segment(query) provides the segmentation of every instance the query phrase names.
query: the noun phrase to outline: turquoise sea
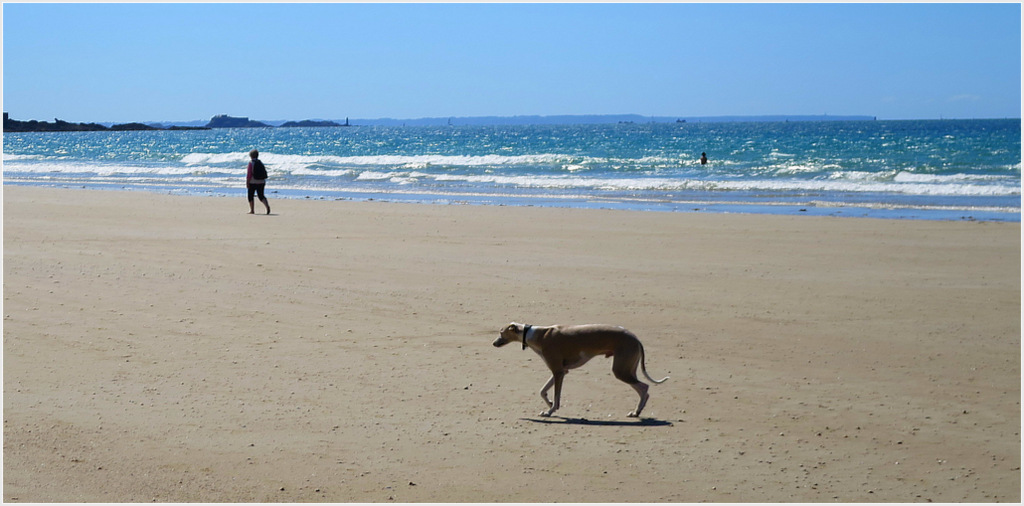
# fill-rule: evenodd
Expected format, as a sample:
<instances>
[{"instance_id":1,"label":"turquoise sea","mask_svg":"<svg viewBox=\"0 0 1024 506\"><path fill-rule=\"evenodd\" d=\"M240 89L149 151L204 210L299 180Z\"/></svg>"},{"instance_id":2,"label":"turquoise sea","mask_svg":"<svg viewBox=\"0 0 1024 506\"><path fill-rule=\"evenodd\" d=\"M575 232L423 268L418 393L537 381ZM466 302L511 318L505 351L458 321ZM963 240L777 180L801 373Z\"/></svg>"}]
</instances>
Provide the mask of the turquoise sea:
<instances>
[{"instance_id":1,"label":"turquoise sea","mask_svg":"<svg viewBox=\"0 0 1024 506\"><path fill-rule=\"evenodd\" d=\"M731 212L879 217L883 218L1021 221L1021 120L860 121L608 124L590 125L448 126L221 129L194 131L4 133L3 138L3 184L139 191L245 198L244 177L249 149L257 148L271 175L267 188L270 198L378 200L443 204L527 205L688 212ZM701 152L707 152L708 164L699 163Z\"/></svg>"}]
</instances>

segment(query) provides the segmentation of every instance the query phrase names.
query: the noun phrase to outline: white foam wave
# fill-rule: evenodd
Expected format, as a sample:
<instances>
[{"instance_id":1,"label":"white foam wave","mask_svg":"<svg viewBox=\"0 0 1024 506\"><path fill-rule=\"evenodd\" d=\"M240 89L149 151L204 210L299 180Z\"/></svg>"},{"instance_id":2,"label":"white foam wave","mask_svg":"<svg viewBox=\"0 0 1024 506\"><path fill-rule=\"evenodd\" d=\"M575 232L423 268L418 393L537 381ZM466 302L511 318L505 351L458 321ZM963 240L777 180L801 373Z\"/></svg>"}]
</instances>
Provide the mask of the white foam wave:
<instances>
[{"instance_id":1,"label":"white foam wave","mask_svg":"<svg viewBox=\"0 0 1024 506\"><path fill-rule=\"evenodd\" d=\"M288 155L269 153L260 153L260 159L268 166L284 166L305 167L316 166L337 167L360 166L395 167L424 167L437 165L474 167L577 163L592 163L599 160L584 157L556 154L514 155L390 155L357 155L353 156L317 155ZM188 165L246 164L249 155L243 153L191 153L182 157L181 161Z\"/></svg>"},{"instance_id":2,"label":"white foam wave","mask_svg":"<svg viewBox=\"0 0 1024 506\"><path fill-rule=\"evenodd\" d=\"M157 164L151 165L101 164L92 163L88 164L68 162L45 162L47 163L11 164L5 166L5 171L11 172L41 174L53 173L66 174L94 174L102 176L122 176L126 178L139 174L168 176L219 173L224 170L206 166L188 166Z\"/></svg>"},{"instance_id":3,"label":"white foam wave","mask_svg":"<svg viewBox=\"0 0 1024 506\"><path fill-rule=\"evenodd\" d=\"M296 183L306 178L334 180L325 184L338 185L345 181L373 186L426 184L435 187L474 185L483 189L489 187L615 191L732 191L888 193L929 196L1017 196L1021 194L1019 178L1009 175L925 174L894 170L876 172L839 170L835 167L790 163L741 174L736 171L690 171L686 176L671 169L657 171L658 177L631 177L631 172L615 170L614 159L551 154L527 155L425 155L323 156L262 153L271 177L283 182L286 177ZM244 174L248 153L193 153L182 156L179 163L77 163L49 158L42 160L35 155L4 155L5 172L13 174L81 174L128 181L133 177L206 177L211 179ZM687 161L653 156L621 161L632 166L664 163L677 166ZM607 164L600 173L615 173L625 177L603 176L587 177L589 164ZM542 174L523 174L519 167L542 168ZM468 168L473 170L437 170L438 166ZM545 165L554 166L556 174L550 174Z\"/></svg>"},{"instance_id":4,"label":"white foam wave","mask_svg":"<svg viewBox=\"0 0 1024 506\"><path fill-rule=\"evenodd\" d=\"M351 169L312 169L304 167L300 167L290 171L291 175L302 176L311 176L333 178L337 178L349 176L360 173L358 171ZM269 174L273 174L274 171L267 170Z\"/></svg>"},{"instance_id":5,"label":"white foam wave","mask_svg":"<svg viewBox=\"0 0 1024 506\"><path fill-rule=\"evenodd\" d=\"M710 182L718 190L749 190L833 192L868 193L894 193L916 195L947 196L1009 196L1020 195L1020 186L973 184L958 184L898 183L821 180L753 180L751 181L732 181Z\"/></svg>"},{"instance_id":6,"label":"white foam wave","mask_svg":"<svg viewBox=\"0 0 1024 506\"><path fill-rule=\"evenodd\" d=\"M183 156L181 161L188 165L200 165L223 164L227 163L246 164L249 158L247 154L241 153L191 153Z\"/></svg>"},{"instance_id":7,"label":"white foam wave","mask_svg":"<svg viewBox=\"0 0 1024 506\"><path fill-rule=\"evenodd\" d=\"M853 181L857 181L861 182L868 181L890 181L898 172L894 170L875 172L855 171L835 171L828 175L828 179L832 180Z\"/></svg>"},{"instance_id":8,"label":"white foam wave","mask_svg":"<svg viewBox=\"0 0 1024 506\"><path fill-rule=\"evenodd\" d=\"M924 174L920 174L901 171L894 176L894 181L902 183L951 183L968 182L972 181L979 182L1009 180L1012 179L1008 176L990 175L966 174L950 174L946 175Z\"/></svg>"},{"instance_id":9,"label":"white foam wave","mask_svg":"<svg viewBox=\"0 0 1024 506\"><path fill-rule=\"evenodd\" d=\"M11 154L3 153L3 160L6 164L6 162L14 161L35 160L41 160L47 158L42 155L34 154Z\"/></svg>"},{"instance_id":10,"label":"white foam wave","mask_svg":"<svg viewBox=\"0 0 1024 506\"><path fill-rule=\"evenodd\" d=\"M620 190L637 191L649 190L662 191L767 191L782 192L789 191L897 193L906 194L960 196L1011 196L1020 194L1020 186L1000 184L952 184L880 182L849 180L803 180L783 179L731 180L709 180L666 178L593 178L565 176L458 175L435 175L432 179L450 182L461 181L479 184L522 187L526 188ZM396 176L390 173L373 173L366 178L382 180Z\"/></svg>"},{"instance_id":11,"label":"white foam wave","mask_svg":"<svg viewBox=\"0 0 1024 506\"><path fill-rule=\"evenodd\" d=\"M775 175L791 175L800 174L823 173L838 171L841 166L834 164L818 164L795 163L784 165L775 169Z\"/></svg>"}]
</instances>

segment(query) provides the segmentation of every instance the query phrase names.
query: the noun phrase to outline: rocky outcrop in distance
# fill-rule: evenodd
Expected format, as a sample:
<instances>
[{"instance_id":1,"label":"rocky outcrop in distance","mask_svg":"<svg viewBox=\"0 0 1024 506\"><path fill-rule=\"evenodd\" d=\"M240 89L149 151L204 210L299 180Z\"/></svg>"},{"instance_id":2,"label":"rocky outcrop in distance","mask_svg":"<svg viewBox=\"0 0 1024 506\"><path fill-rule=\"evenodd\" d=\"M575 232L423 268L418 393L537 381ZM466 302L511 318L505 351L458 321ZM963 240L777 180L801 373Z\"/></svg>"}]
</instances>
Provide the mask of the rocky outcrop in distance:
<instances>
[{"instance_id":1,"label":"rocky outcrop in distance","mask_svg":"<svg viewBox=\"0 0 1024 506\"><path fill-rule=\"evenodd\" d=\"M272 126L258 121L253 121L246 117L233 117L226 115L217 115L212 118L206 126L208 128L268 128Z\"/></svg>"},{"instance_id":2,"label":"rocky outcrop in distance","mask_svg":"<svg viewBox=\"0 0 1024 506\"><path fill-rule=\"evenodd\" d=\"M107 127L94 123L80 123L76 124L63 121L55 118L54 123L35 121L37 120L23 121L13 120L9 118L8 113L4 113L4 119L3 132L34 132L57 131L96 131L107 130Z\"/></svg>"},{"instance_id":3,"label":"rocky outcrop in distance","mask_svg":"<svg viewBox=\"0 0 1024 506\"><path fill-rule=\"evenodd\" d=\"M109 127L96 123L71 123L55 118L53 123L35 120L23 121L10 119L8 113L4 112L3 132L56 132L79 131L133 131L156 130L206 130L206 127L186 127L174 126L167 128L139 123L114 124Z\"/></svg>"},{"instance_id":4,"label":"rocky outcrop in distance","mask_svg":"<svg viewBox=\"0 0 1024 506\"><path fill-rule=\"evenodd\" d=\"M167 126L157 123L148 124L136 122L106 126L98 123L71 123L57 119L52 123L34 120L26 121L12 120L5 111L4 116L4 132L44 132L67 131L136 131L159 130L205 130L221 128L274 128L274 125L252 120L246 117L234 117L226 115L216 115L204 126ZM347 117L344 125L333 121L321 120L285 121L280 127L343 127L350 126Z\"/></svg>"},{"instance_id":5,"label":"rocky outcrop in distance","mask_svg":"<svg viewBox=\"0 0 1024 506\"><path fill-rule=\"evenodd\" d=\"M331 121L304 120L299 122L289 121L282 124L279 127L334 127L349 126Z\"/></svg>"}]
</instances>

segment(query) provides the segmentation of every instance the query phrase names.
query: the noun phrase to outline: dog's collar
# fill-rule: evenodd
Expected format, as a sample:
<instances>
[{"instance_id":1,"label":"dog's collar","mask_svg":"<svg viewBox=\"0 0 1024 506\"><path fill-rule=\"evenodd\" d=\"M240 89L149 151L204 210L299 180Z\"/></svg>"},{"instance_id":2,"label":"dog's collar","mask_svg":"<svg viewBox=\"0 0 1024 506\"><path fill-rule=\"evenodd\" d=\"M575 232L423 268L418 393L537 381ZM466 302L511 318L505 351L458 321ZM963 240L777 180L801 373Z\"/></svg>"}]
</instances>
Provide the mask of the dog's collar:
<instances>
[{"instance_id":1,"label":"dog's collar","mask_svg":"<svg viewBox=\"0 0 1024 506\"><path fill-rule=\"evenodd\" d=\"M527 347L527 342L528 332L532 329L532 325L526 324L524 324L523 333L522 349L525 350Z\"/></svg>"}]
</instances>

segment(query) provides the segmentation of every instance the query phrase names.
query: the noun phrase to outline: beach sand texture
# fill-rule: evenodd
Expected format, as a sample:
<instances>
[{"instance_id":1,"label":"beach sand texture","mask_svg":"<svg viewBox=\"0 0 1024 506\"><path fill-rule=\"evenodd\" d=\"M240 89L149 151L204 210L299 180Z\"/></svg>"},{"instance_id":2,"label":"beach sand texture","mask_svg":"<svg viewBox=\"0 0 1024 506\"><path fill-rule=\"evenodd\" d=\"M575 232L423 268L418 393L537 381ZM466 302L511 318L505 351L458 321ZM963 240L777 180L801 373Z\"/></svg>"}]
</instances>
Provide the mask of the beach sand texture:
<instances>
[{"instance_id":1,"label":"beach sand texture","mask_svg":"<svg viewBox=\"0 0 1024 506\"><path fill-rule=\"evenodd\" d=\"M577 502L829 502L1020 501L1020 224L849 219L270 199L275 216L248 216L245 199L4 186L4 230L4 501L16 502L80 501ZM534 352L490 346L500 328L512 320L534 324L606 323L626 326L643 340L649 374L672 379L654 387L642 421L627 418L637 394L610 374L610 359L598 358L566 376L561 411L544 419L538 391L550 374Z\"/></svg>"}]
</instances>

